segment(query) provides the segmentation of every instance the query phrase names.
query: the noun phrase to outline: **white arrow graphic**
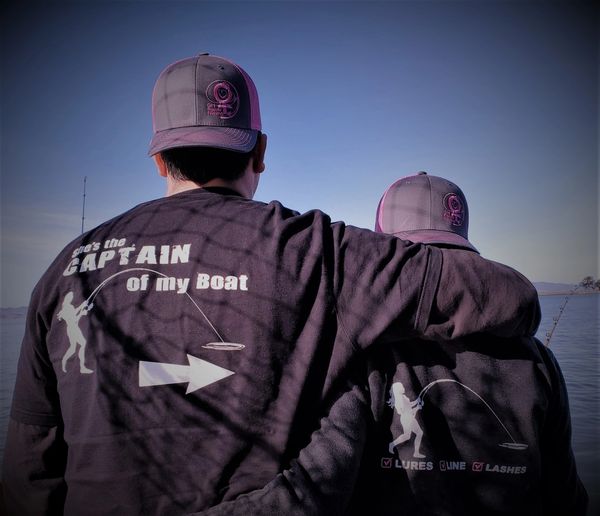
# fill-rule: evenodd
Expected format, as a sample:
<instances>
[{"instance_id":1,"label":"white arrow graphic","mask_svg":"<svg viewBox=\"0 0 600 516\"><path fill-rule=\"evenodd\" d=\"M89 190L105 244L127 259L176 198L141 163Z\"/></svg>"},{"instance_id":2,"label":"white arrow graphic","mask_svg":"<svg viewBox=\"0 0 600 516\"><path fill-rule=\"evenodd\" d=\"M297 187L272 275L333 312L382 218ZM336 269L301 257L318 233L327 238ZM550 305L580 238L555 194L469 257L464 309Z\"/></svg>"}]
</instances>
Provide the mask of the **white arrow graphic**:
<instances>
[{"instance_id":1,"label":"white arrow graphic","mask_svg":"<svg viewBox=\"0 0 600 516\"><path fill-rule=\"evenodd\" d=\"M188 354L187 355L189 365L182 365L165 363L141 361L139 363L139 386L143 387L178 383L189 382L186 392L188 394L236 373Z\"/></svg>"}]
</instances>

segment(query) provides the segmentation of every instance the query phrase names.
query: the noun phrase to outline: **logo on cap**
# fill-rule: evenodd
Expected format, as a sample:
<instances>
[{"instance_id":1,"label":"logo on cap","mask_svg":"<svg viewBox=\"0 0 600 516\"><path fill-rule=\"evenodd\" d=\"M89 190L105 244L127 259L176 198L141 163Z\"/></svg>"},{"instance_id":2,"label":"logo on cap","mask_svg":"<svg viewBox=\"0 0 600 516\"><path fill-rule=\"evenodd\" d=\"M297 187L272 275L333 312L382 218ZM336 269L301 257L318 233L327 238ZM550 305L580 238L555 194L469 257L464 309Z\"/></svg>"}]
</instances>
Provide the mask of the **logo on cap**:
<instances>
[{"instance_id":1,"label":"logo on cap","mask_svg":"<svg viewBox=\"0 0 600 516\"><path fill-rule=\"evenodd\" d=\"M444 218L449 220L453 226L462 226L464 221L464 209L463 204L459 196L453 193L449 193L445 195L443 200L444 208L445 208L443 216Z\"/></svg>"},{"instance_id":2,"label":"logo on cap","mask_svg":"<svg viewBox=\"0 0 600 516\"><path fill-rule=\"evenodd\" d=\"M235 88L230 82L223 80L220 80L210 83L206 91L206 95L208 100L207 109L208 116L217 116L221 119L229 119L235 116L239 108L239 97Z\"/></svg>"}]
</instances>

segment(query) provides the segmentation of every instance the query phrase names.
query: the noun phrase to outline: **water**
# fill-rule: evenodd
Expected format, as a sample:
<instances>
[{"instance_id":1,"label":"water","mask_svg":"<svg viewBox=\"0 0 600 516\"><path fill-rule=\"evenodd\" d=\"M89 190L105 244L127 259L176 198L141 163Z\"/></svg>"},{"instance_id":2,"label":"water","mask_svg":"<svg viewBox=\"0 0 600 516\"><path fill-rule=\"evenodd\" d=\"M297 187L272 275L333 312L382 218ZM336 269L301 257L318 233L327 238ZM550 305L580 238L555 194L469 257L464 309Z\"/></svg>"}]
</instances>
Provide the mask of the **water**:
<instances>
[{"instance_id":1,"label":"water","mask_svg":"<svg viewBox=\"0 0 600 516\"><path fill-rule=\"evenodd\" d=\"M550 347L560 364L568 389L573 432L572 443L579 474L590 496L590 507L588 512L589 516L600 514L600 332L600 295L582 295L570 297L550 342ZM546 331L552 327L552 320L557 314L566 296L545 296L540 298L543 317L537 337L544 342Z\"/></svg>"},{"instance_id":2,"label":"water","mask_svg":"<svg viewBox=\"0 0 600 516\"><path fill-rule=\"evenodd\" d=\"M549 344L561 366L568 388L573 428L573 447L580 475L590 497L590 515L600 514L600 442L598 434L600 427L600 352L599 347L600 325L600 295L571 296ZM6 432L6 428L16 373L19 349L24 330L25 319L23 314L4 314L1 322L0 335L0 461L3 454ZM552 326L552 320L558 313L565 296L545 296L540 298L543 316L538 335L539 340L545 341L545 334Z\"/></svg>"},{"instance_id":3,"label":"water","mask_svg":"<svg viewBox=\"0 0 600 516\"><path fill-rule=\"evenodd\" d=\"M24 333L25 321L24 315L16 317L2 317L0 320L0 465L2 464L8 419L9 415L13 389L16 377L16 369L18 360L21 341Z\"/></svg>"}]
</instances>

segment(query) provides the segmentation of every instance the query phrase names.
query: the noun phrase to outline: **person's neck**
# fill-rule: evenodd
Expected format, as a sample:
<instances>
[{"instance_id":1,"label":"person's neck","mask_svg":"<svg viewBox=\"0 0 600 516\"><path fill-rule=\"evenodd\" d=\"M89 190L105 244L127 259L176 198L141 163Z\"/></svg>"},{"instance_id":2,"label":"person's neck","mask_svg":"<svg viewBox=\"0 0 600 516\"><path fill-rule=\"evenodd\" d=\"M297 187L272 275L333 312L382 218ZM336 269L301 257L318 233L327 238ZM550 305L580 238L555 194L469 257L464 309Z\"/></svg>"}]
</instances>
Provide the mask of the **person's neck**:
<instances>
[{"instance_id":1,"label":"person's neck","mask_svg":"<svg viewBox=\"0 0 600 516\"><path fill-rule=\"evenodd\" d=\"M184 181L173 180L170 176L167 180L167 190L165 195L168 197L182 192L200 188L197 184L191 181L183 180Z\"/></svg>"},{"instance_id":2,"label":"person's neck","mask_svg":"<svg viewBox=\"0 0 600 516\"><path fill-rule=\"evenodd\" d=\"M244 194L239 186L237 181L228 181L218 178L211 180L204 184L200 185L188 180L173 180L170 176L167 181L167 190L166 195L167 197L187 191L200 188L209 187L223 187L235 191L244 197Z\"/></svg>"}]
</instances>

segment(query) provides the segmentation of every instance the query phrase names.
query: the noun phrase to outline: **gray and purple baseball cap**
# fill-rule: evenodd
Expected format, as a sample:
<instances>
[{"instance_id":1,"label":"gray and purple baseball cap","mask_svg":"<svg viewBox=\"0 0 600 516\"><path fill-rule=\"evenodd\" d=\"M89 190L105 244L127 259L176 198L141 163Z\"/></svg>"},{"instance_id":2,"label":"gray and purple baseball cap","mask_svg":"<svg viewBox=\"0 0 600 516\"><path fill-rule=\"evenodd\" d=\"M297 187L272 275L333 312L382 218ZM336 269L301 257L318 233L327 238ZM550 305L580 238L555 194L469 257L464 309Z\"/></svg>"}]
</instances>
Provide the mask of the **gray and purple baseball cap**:
<instances>
[{"instance_id":1,"label":"gray and purple baseball cap","mask_svg":"<svg viewBox=\"0 0 600 516\"><path fill-rule=\"evenodd\" d=\"M382 196L377 209L375 231L394 235L405 240L428 244L441 244L478 251L468 240L468 229L469 217L467 201L461 189L453 183L443 178L429 175L425 171L418 174L402 178L391 185Z\"/></svg>"},{"instance_id":2,"label":"gray and purple baseball cap","mask_svg":"<svg viewBox=\"0 0 600 516\"><path fill-rule=\"evenodd\" d=\"M240 152L249 152L255 146L258 134L261 129L261 120L257 90L251 78L241 67L223 58L207 54L200 55L175 62L163 70L156 81L152 98L153 134L148 154L152 155L171 148L198 146L219 148Z\"/></svg>"}]
</instances>

